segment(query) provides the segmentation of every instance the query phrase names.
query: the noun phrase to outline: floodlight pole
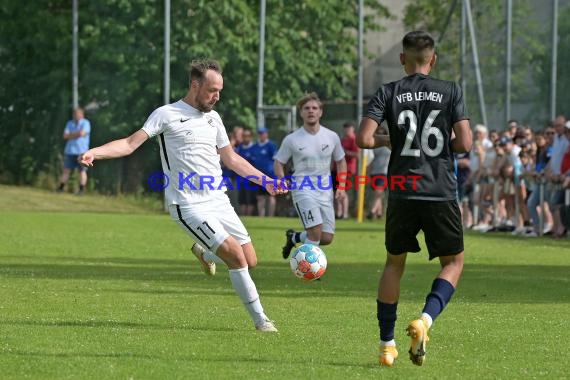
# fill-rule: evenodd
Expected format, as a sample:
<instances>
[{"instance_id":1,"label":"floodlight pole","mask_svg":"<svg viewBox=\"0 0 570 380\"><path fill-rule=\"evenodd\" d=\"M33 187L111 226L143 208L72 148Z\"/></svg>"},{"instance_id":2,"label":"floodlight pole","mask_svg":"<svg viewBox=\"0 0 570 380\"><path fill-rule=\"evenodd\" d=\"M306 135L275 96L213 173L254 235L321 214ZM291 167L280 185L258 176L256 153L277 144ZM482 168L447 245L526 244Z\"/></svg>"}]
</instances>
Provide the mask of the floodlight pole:
<instances>
[{"instance_id":1,"label":"floodlight pole","mask_svg":"<svg viewBox=\"0 0 570 380\"><path fill-rule=\"evenodd\" d=\"M363 111L362 113L363 91L363 57L364 59L363 48L364 22L364 0L359 0L358 3L358 79L357 100L356 105L357 125L361 122ZM363 220L365 191L365 187L361 186L358 190L357 220L360 224ZM365 173L367 162L367 156L362 148L359 157L359 173L363 176Z\"/></svg>"},{"instance_id":2,"label":"floodlight pole","mask_svg":"<svg viewBox=\"0 0 570 380\"><path fill-rule=\"evenodd\" d=\"M472 15L471 11L470 0L462 0L465 8L467 22L471 39L471 44L476 77L480 107L481 116L484 125L488 125L484 97L483 87L480 69L478 53L477 45L473 21Z\"/></svg>"},{"instance_id":3,"label":"floodlight pole","mask_svg":"<svg viewBox=\"0 0 570 380\"><path fill-rule=\"evenodd\" d=\"M507 19L506 58L506 88L505 111L505 122L511 119L511 77L512 55L512 0L507 0Z\"/></svg>"},{"instance_id":4,"label":"floodlight pole","mask_svg":"<svg viewBox=\"0 0 570 380\"><path fill-rule=\"evenodd\" d=\"M358 122L360 122L362 115L363 88L363 56L364 58L363 49L363 21L364 17L363 12L363 0L359 0L358 7L358 15L359 19L358 26L358 77L357 100L357 106L356 113Z\"/></svg>"},{"instance_id":5,"label":"floodlight pole","mask_svg":"<svg viewBox=\"0 0 570 380\"><path fill-rule=\"evenodd\" d=\"M164 64L163 73L163 104L170 104L170 43L171 21L171 0L164 0L164 58L163 66ZM164 211L169 211L169 207L166 196L164 198ZM165 193L166 191L166 187L163 191Z\"/></svg>"},{"instance_id":6,"label":"floodlight pole","mask_svg":"<svg viewBox=\"0 0 570 380\"><path fill-rule=\"evenodd\" d=\"M461 78L461 87L463 96L465 102L467 98L466 87L466 71L465 67L466 65L465 61L466 53L466 16L465 7L466 6L462 5L461 10L461 18L460 41L460 56Z\"/></svg>"},{"instance_id":7,"label":"floodlight pole","mask_svg":"<svg viewBox=\"0 0 570 380\"><path fill-rule=\"evenodd\" d=\"M170 104L170 43L171 15L171 0L164 0L164 65L164 69L163 74L164 78L163 97L163 104Z\"/></svg>"},{"instance_id":8,"label":"floodlight pole","mask_svg":"<svg viewBox=\"0 0 570 380\"><path fill-rule=\"evenodd\" d=\"M259 49L258 77L257 109L257 128L263 127L265 123L264 116L262 108L264 103L263 97L264 97L263 87L264 83L264 64L265 42L265 35L266 13L266 0L260 0L260 29L259 36L260 40Z\"/></svg>"},{"instance_id":9,"label":"floodlight pole","mask_svg":"<svg viewBox=\"0 0 570 380\"><path fill-rule=\"evenodd\" d=\"M73 0L72 7L72 100L74 109L79 106L78 95L78 0Z\"/></svg>"},{"instance_id":10,"label":"floodlight pole","mask_svg":"<svg viewBox=\"0 0 570 380\"><path fill-rule=\"evenodd\" d=\"M557 76L557 66L558 44L558 0L553 0L552 41L552 52L551 75L551 83L550 106L550 119L553 120L556 116L556 98Z\"/></svg>"},{"instance_id":11,"label":"floodlight pole","mask_svg":"<svg viewBox=\"0 0 570 380\"><path fill-rule=\"evenodd\" d=\"M461 9L460 41L460 57L461 79L460 85L462 90L462 94L465 102L467 102L467 79L466 58L467 54L466 23L467 16L466 15L466 7L464 2L462 2ZM480 211L477 202L473 206L473 225L478 224ZM477 181L474 185L474 193L479 194L480 190L480 186Z\"/></svg>"}]
</instances>

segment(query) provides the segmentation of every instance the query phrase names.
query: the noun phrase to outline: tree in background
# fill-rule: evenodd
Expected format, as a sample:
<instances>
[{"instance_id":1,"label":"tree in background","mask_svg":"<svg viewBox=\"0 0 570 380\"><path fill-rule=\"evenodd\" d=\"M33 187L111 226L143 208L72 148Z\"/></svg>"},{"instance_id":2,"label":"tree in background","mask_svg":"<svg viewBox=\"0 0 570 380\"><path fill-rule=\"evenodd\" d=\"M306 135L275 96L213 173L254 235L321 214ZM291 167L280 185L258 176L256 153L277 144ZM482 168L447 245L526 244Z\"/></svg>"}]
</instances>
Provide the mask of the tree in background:
<instances>
[{"instance_id":1,"label":"tree in background","mask_svg":"<svg viewBox=\"0 0 570 380\"><path fill-rule=\"evenodd\" d=\"M570 117L570 84L570 70L568 69L570 60L570 29L570 4L559 8L558 23L557 77L555 115L565 114L567 118ZM536 61L537 72L535 76L540 87L540 97L546 109L550 109L551 85L551 78L552 68L551 61L552 57L551 44L551 30L552 26L550 23L547 28L541 33L544 37L543 40L549 41L544 52L540 55Z\"/></svg>"},{"instance_id":2,"label":"tree in background","mask_svg":"<svg viewBox=\"0 0 570 380\"><path fill-rule=\"evenodd\" d=\"M520 0L513 2L512 30L511 103L512 117L529 122L542 122L547 114L548 106L541 92L542 82L533 80L544 69L538 63L541 57L550 52L548 35L550 28L539 24L539 20L534 14L534 7L543 7L543 1ZM485 102L491 129L503 129L506 124L504 119L506 62L506 1L478 0L471 3L479 54L480 67L484 84ZM461 80L460 54L461 0L417 0L408 4L405 10L404 23L410 28L424 28L432 33L437 40L444 31L443 39L438 42L438 62L432 75L445 79L457 81ZM469 111L474 122L481 122L481 117L471 51L470 35L466 26L466 71L467 89L465 94ZM524 105L524 114L516 114L514 103ZM455 7L448 24L445 16L455 3ZM519 113L523 107L518 106Z\"/></svg>"},{"instance_id":3,"label":"tree in background","mask_svg":"<svg viewBox=\"0 0 570 380\"><path fill-rule=\"evenodd\" d=\"M0 152L0 181L5 183L28 184L33 182L38 171L49 171L55 164L65 121L71 114L69 89L71 82L71 21L69 1L45 1L26 7L14 0L5 0L0 6L0 140L2 148Z\"/></svg>"},{"instance_id":4,"label":"tree in background","mask_svg":"<svg viewBox=\"0 0 570 380\"><path fill-rule=\"evenodd\" d=\"M71 112L71 4L65 0L40 0L25 8L17 0L3 0L0 10L0 141L6 149L0 152L0 182L27 184L37 183L40 171L55 179L59 166L62 129ZM93 126L91 140L93 145L126 135L141 127L150 112L162 104L163 71L163 2L152 0L103 0L95 2L80 2L79 33L80 104L85 107ZM293 104L302 92L316 90L326 100L352 100L356 85L357 27L357 3L340 0L295 2L280 0L267 0L265 96L265 104ZM172 0L171 62L172 100L180 98L188 87L187 63L194 57L216 57L223 65L226 83L218 108L228 126L237 123L254 124L257 88L259 29L259 0L218 0L208 1ZM91 184L106 192L141 190L145 175L160 168L156 144L147 144L133 156L117 162L102 163L93 169ZM389 13L378 1L366 0L367 11L365 30L378 30Z\"/></svg>"}]
</instances>

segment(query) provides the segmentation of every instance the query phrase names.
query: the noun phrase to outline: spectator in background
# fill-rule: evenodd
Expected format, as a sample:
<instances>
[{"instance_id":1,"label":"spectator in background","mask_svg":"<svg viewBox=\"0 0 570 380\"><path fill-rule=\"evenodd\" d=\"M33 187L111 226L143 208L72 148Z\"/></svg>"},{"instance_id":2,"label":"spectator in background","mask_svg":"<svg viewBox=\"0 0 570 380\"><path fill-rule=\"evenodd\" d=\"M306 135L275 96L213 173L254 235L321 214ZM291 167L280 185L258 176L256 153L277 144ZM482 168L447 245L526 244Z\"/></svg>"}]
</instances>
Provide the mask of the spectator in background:
<instances>
[{"instance_id":1,"label":"spectator in background","mask_svg":"<svg viewBox=\"0 0 570 380\"><path fill-rule=\"evenodd\" d=\"M341 139L341 144L344 150L348 173L354 176L358 174L358 163L359 149L356 143L355 125L347 121L343 126L343 136ZM348 193L347 196L337 199L336 204L336 218L348 219L350 216L350 197Z\"/></svg>"},{"instance_id":2,"label":"spectator in background","mask_svg":"<svg viewBox=\"0 0 570 380\"><path fill-rule=\"evenodd\" d=\"M232 131L229 138L230 138L230 145L234 148L238 146L243 142L243 138L244 128L243 126L237 125L232 128Z\"/></svg>"},{"instance_id":3,"label":"spectator in background","mask_svg":"<svg viewBox=\"0 0 570 380\"><path fill-rule=\"evenodd\" d=\"M502 151L494 164L493 175L500 185L499 202L497 209L499 210L499 217L491 227L495 227L503 231L512 231L516 228L514 220L514 202L515 188L513 182L513 176L514 170L513 163L514 157L518 157L521 148L514 144L509 130L503 132L501 137L498 142L498 148ZM484 233L495 229L492 228L487 231L483 230Z\"/></svg>"},{"instance_id":4,"label":"spectator in background","mask_svg":"<svg viewBox=\"0 0 570 380\"><path fill-rule=\"evenodd\" d=\"M254 214L256 200L256 196L258 189L257 185L239 176L237 177L238 201L239 202L241 215L250 216ZM255 145L253 142L253 136L251 128L243 128L242 143L237 146L236 152L242 157L246 159L249 163L253 165L253 161L255 149Z\"/></svg>"},{"instance_id":5,"label":"spectator in background","mask_svg":"<svg viewBox=\"0 0 570 380\"><path fill-rule=\"evenodd\" d=\"M489 131L488 136L489 140L493 143L493 145L499 140L500 136L498 132L498 131L493 129Z\"/></svg>"},{"instance_id":6,"label":"spectator in background","mask_svg":"<svg viewBox=\"0 0 570 380\"><path fill-rule=\"evenodd\" d=\"M87 173L87 168L78 163L78 156L86 152L89 148L91 125L89 120L84 117L84 110L81 108L75 108L73 111L73 118L67 122L64 130L63 137L66 142L64 153L64 164L63 171L57 192L63 192L71 173L74 169L78 169L79 173L79 189L76 195L83 195L88 178Z\"/></svg>"},{"instance_id":7,"label":"spectator in background","mask_svg":"<svg viewBox=\"0 0 570 380\"><path fill-rule=\"evenodd\" d=\"M566 150L563 155L561 163L561 173L560 180L561 184L562 201L559 209L560 227L555 237L564 237L570 229L570 207L565 203L566 189L570 188L570 121L565 122L564 135L568 142Z\"/></svg>"},{"instance_id":8,"label":"spectator in background","mask_svg":"<svg viewBox=\"0 0 570 380\"><path fill-rule=\"evenodd\" d=\"M569 191L570 189L570 143L563 157L561 166L562 180L562 187L564 192ZM560 209L560 213L561 223L565 228L567 233L570 229L570 205L566 204ZM565 133L566 137L570 142L570 122L567 122L565 126Z\"/></svg>"},{"instance_id":9,"label":"spectator in background","mask_svg":"<svg viewBox=\"0 0 570 380\"><path fill-rule=\"evenodd\" d=\"M222 161L220 161L222 172L223 177L228 179L231 185L232 186L228 186L227 194L230 200L231 205L237 212L239 208L239 203L237 185L237 176L235 172L225 166ZM230 146L237 152L237 146L242 143L243 139L243 127L238 125L233 127L231 133L227 134L230 142Z\"/></svg>"},{"instance_id":10,"label":"spectator in background","mask_svg":"<svg viewBox=\"0 0 570 380\"><path fill-rule=\"evenodd\" d=\"M510 138L509 132L505 131L499 139L494 144L494 149L495 157L490 169L490 175L489 177L492 184L492 196L490 201L491 207L491 216L492 224L490 224L488 228L480 230L483 232L494 230L496 225L507 219L507 213L505 207L505 201L501 196L502 189L504 185L504 180L501 174L501 167L504 162L505 153L504 148L500 143L501 137ZM494 211L492 209L494 204Z\"/></svg>"},{"instance_id":11,"label":"spectator in background","mask_svg":"<svg viewBox=\"0 0 570 380\"><path fill-rule=\"evenodd\" d=\"M512 139L515 135L519 127L519 123L517 120L513 119L512 119L507 122L507 126L506 130L509 134Z\"/></svg>"},{"instance_id":12,"label":"spectator in background","mask_svg":"<svg viewBox=\"0 0 570 380\"><path fill-rule=\"evenodd\" d=\"M561 206L560 214L561 220L562 225L566 228L567 234L568 237L568 231L570 231L570 205L565 204L562 208ZM570 171L568 171L565 176L563 182L562 186L565 191L570 191ZM570 162L570 154L565 155L568 157L568 158ZM570 134L569 137L570 139Z\"/></svg>"},{"instance_id":13,"label":"spectator in background","mask_svg":"<svg viewBox=\"0 0 570 380\"><path fill-rule=\"evenodd\" d=\"M454 154L457 167L456 173L457 179L457 184L458 200L462 216L463 227L471 228L473 224L473 217L470 206L470 197L473 190L473 187L468 184L467 181L471 174L470 161L470 152L463 153L456 153Z\"/></svg>"},{"instance_id":14,"label":"spectator in background","mask_svg":"<svg viewBox=\"0 0 570 380\"><path fill-rule=\"evenodd\" d=\"M567 148L563 156L561 164L561 181L564 182L569 175L570 173L570 144L568 144ZM570 121L566 122L564 131L566 139L570 142Z\"/></svg>"},{"instance_id":15,"label":"spectator in background","mask_svg":"<svg viewBox=\"0 0 570 380\"><path fill-rule=\"evenodd\" d=\"M520 155L522 148L514 143L510 137L504 136L499 141L499 145L502 146L505 153L501 167L501 174L504 180L503 190L505 199L505 205L509 219L506 222L507 226L512 224L514 228L513 234L525 234L524 223L529 221L528 211L525 204L526 194L526 188L521 178L523 167Z\"/></svg>"},{"instance_id":16,"label":"spectator in background","mask_svg":"<svg viewBox=\"0 0 570 380\"><path fill-rule=\"evenodd\" d=\"M521 145L525 140L526 136L525 131L523 126L519 126L521 127L518 127L514 135L512 136L513 142L516 145L521 146Z\"/></svg>"},{"instance_id":17,"label":"spectator in background","mask_svg":"<svg viewBox=\"0 0 570 380\"><path fill-rule=\"evenodd\" d=\"M253 165L259 170L272 178L274 177L274 157L277 152L277 145L269 139L269 132L267 128L262 127L257 130L258 140L254 146L253 159ZM269 194L265 189L260 188L256 194L258 215L261 217L267 216L271 217L275 215L276 200L274 195Z\"/></svg>"},{"instance_id":18,"label":"spectator in background","mask_svg":"<svg viewBox=\"0 0 570 380\"><path fill-rule=\"evenodd\" d=\"M553 222L551 213L547 202L544 202L544 211L540 203L540 184L544 179L544 170L550 159L552 151L552 144L555 131L551 126L545 128L544 132L535 134L536 151L534 157L534 167L526 172L525 176L531 184L531 189L530 194L527 200L527 206L533 225L533 231L526 234L527 237L537 237L540 233L540 221L539 212L544 216L543 234L547 234L551 231Z\"/></svg>"},{"instance_id":19,"label":"spectator in background","mask_svg":"<svg viewBox=\"0 0 570 380\"><path fill-rule=\"evenodd\" d=\"M388 188L389 184L387 182L388 165L390 157L391 151L389 147L384 146L372 149L373 157L368 166L368 173L372 182L373 199L372 204L366 218L374 220L382 217L384 213L384 207L383 203L384 199L384 193ZM383 128L378 128L377 131L379 135L388 135L387 131Z\"/></svg>"},{"instance_id":20,"label":"spectator in background","mask_svg":"<svg viewBox=\"0 0 570 380\"><path fill-rule=\"evenodd\" d=\"M530 126L525 126L524 131L525 139L527 144L530 144L530 152L533 157L536 153L536 143L535 136L534 132Z\"/></svg>"},{"instance_id":21,"label":"spectator in background","mask_svg":"<svg viewBox=\"0 0 570 380\"><path fill-rule=\"evenodd\" d=\"M492 189L493 187L492 166L496 156L492 142L488 139L488 131L487 127L481 124L477 124L475 128L473 149L470 155L470 174L464 184L474 189L472 197L473 204L478 206L481 217L476 216L477 220L473 220L474 225L473 230L485 230L489 228L492 221Z\"/></svg>"},{"instance_id":22,"label":"spectator in background","mask_svg":"<svg viewBox=\"0 0 570 380\"><path fill-rule=\"evenodd\" d=\"M562 188L561 165L564 155L570 144L564 132L565 128L570 128L570 124L568 124L565 116L561 115L554 120L553 125L556 132L553 142L552 149L552 156L545 170L545 176L550 185L548 191L549 195L548 199L549 205L553 215L553 229L554 237L560 237L565 233L565 229L560 220L560 208L564 201L564 191Z\"/></svg>"}]
</instances>

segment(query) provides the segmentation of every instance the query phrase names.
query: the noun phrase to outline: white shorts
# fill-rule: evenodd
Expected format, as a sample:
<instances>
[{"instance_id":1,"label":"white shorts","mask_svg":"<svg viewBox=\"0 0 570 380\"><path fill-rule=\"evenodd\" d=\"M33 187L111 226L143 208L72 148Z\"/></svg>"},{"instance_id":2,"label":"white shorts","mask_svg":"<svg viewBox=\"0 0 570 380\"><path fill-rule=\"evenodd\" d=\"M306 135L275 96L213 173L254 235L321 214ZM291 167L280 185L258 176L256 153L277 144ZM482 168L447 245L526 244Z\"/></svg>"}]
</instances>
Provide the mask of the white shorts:
<instances>
[{"instance_id":1,"label":"white shorts","mask_svg":"<svg viewBox=\"0 0 570 380\"><path fill-rule=\"evenodd\" d=\"M230 236L234 237L241 245L251 242L251 239L245 227L231 205L228 197L224 193L224 197L217 197L207 202L184 206L176 205L170 205L170 212L171 216L188 234L195 242L199 243L204 247L215 253L221 244Z\"/></svg>"},{"instance_id":2,"label":"white shorts","mask_svg":"<svg viewBox=\"0 0 570 380\"><path fill-rule=\"evenodd\" d=\"M317 226L322 224L322 232L334 234L335 226L334 200L332 196L328 199L322 199L324 198L297 192L293 194L293 203L302 222L305 229Z\"/></svg>"}]
</instances>

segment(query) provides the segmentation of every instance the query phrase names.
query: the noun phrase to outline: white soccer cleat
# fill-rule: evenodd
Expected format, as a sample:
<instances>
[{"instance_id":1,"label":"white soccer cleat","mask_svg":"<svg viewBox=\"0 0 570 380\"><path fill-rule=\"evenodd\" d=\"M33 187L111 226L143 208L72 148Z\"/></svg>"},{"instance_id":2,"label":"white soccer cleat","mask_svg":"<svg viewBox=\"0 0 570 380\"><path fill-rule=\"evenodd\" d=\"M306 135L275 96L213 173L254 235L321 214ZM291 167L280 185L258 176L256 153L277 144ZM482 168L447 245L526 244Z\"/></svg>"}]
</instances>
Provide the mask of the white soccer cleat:
<instances>
[{"instance_id":1,"label":"white soccer cleat","mask_svg":"<svg viewBox=\"0 0 570 380\"><path fill-rule=\"evenodd\" d=\"M489 224L483 223L479 224L478 224L472 227L472 230L476 231L480 231L488 229L490 227Z\"/></svg>"},{"instance_id":2,"label":"white soccer cleat","mask_svg":"<svg viewBox=\"0 0 570 380\"><path fill-rule=\"evenodd\" d=\"M260 323L256 324L255 329L261 332L278 332L278 331L273 322L267 319Z\"/></svg>"},{"instance_id":3,"label":"white soccer cleat","mask_svg":"<svg viewBox=\"0 0 570 380\"><path fill-rule=\"evenodd\" d=\"M196 243L194 243L194 244L191 248L191 250L196 257L200 262L203 270L205 274L210 276L214 276L216 272L216 264L213 262L211 262L204 260L203 256L206 251L202 246Z\"/></svg>"}]
</instances>

